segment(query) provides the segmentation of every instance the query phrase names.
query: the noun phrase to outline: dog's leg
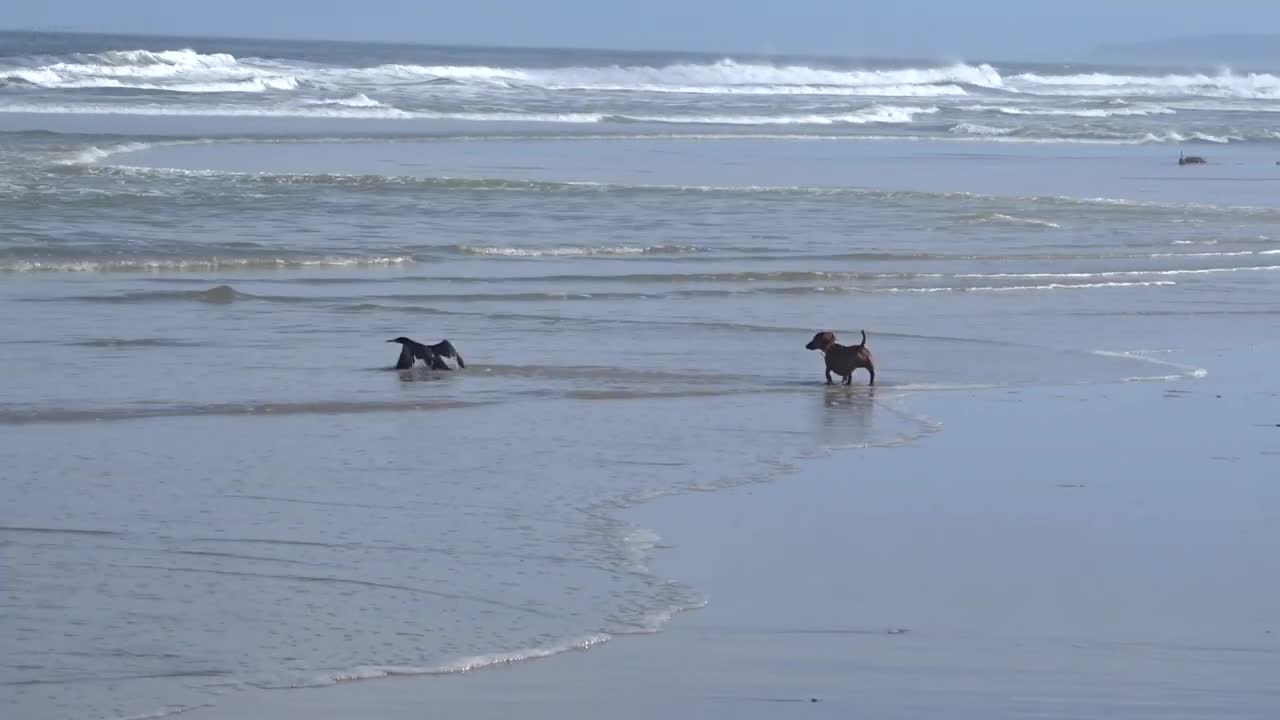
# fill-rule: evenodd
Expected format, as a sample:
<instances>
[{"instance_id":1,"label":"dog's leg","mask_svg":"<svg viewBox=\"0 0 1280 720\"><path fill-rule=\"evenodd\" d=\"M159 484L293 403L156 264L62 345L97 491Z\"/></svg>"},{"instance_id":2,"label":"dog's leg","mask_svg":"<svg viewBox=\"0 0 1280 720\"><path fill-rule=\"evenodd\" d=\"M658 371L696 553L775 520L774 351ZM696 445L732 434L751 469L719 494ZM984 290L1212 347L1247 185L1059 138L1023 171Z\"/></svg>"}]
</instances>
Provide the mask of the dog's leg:
<instances>
[{"instance_id":1,"label":"dog's leg","mask_svg":"<svg viewBox=\"0 0 1280 720\"><path fill-rule=\"evenodd\" d=\"M831 371L830 368L825 371L826 379L826 384L829 385L835 384L833 382Z\"/></svg>"},{"instance_id":2,"label":"dog's leg","mask_svg":"<svg viewBox=\"0 0 1280 720\"><path fill-rule=\"evenodd\" d=\"M852 382L852 370L846 375L844 376L843 381L843 385L849 386Z\"/></svg>"},{"instance_id":3,"label":"dog's leg","mask_svg":"<svg viewBox=\"0 0 1280 720\"><path fill-rule=\"evenodd\" d=\"M874 386L875 382L875 371L873 363L868 363L866 366L870 376L869 386Z\"/></svg>"}]
</instances>

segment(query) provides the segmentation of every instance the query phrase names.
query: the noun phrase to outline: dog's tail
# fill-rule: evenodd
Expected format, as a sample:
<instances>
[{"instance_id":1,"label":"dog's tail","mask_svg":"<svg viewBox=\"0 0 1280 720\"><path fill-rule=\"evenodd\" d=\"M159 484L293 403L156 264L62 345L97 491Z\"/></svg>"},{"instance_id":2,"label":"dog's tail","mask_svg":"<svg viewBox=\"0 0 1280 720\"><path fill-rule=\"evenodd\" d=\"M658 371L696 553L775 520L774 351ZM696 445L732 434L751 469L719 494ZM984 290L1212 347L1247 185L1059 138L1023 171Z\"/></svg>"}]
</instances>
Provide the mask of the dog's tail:
<instances>
[{"instance_id":1,"label":"dog's tail","mask_svg":"<svg viewBox=\"0 0 1280 720\"><path fill-rule=\"evenodd\" d=\"M860 346L865 346L867 341L866 334L865 330L862 330L861 333L862 340L861 341Z\"/></svg>"}]
</instances>

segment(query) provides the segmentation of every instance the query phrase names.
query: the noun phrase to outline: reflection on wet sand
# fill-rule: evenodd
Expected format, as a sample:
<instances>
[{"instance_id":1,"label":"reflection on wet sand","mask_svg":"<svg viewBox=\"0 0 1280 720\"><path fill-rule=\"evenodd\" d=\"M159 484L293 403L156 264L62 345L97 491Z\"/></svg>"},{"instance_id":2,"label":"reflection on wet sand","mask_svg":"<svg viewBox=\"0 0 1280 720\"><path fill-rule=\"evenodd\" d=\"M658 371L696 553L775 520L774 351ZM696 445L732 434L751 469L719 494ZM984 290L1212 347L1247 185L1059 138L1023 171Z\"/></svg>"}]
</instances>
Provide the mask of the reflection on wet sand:
<instances>
[{"instance_id":1,"label":"reflection on wet sand","mask_svg":"<svg viewBox=\"0 0 1280 720\"><path fill-rule=\"evenodd\" d=\"M835 385L826 387L822 395L823 406L820 415L819 433L820 443L823 447L837 447L876 444L874 416L876 408L876 389L872 387L856 387Z\"/></svg>"}]
</instances>

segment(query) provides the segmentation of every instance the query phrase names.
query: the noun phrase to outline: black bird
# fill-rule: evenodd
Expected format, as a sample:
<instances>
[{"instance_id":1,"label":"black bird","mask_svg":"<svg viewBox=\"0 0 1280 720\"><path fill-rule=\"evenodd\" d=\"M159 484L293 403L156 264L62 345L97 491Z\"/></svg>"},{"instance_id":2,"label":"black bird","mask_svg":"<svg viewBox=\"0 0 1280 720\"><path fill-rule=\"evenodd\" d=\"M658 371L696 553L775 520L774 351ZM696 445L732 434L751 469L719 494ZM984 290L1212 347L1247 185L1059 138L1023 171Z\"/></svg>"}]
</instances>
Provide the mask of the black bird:
<instances>
[{"instance_id":1,"label":"black bird","mask_svg":"<svg viewBox=\"0 0 1280 720\"><path fill-rule=\"evenodd\" d=\"M426 345L402 336L388 341L402 344L402 350L396 364L395 369L402 370L412 368L416 360L420 359L430 368L434 370L453 370L451 366L443 358L451 358L456 361L458 368L465 368L465 362L454 346L447 339L433 345Z\"/></svg>"},{"instance_id":2,"label":"black bird","mask_svg":"<svg viewBox=\"0 0 1280 720\"><path fill-rule=\"evenodd\" d=\"M1180 165L1197 164L1206 164L1206 160L1202 157L1198 156L1185 156L1180 152L1178 164Z\"/></svg>"}]
</instances>

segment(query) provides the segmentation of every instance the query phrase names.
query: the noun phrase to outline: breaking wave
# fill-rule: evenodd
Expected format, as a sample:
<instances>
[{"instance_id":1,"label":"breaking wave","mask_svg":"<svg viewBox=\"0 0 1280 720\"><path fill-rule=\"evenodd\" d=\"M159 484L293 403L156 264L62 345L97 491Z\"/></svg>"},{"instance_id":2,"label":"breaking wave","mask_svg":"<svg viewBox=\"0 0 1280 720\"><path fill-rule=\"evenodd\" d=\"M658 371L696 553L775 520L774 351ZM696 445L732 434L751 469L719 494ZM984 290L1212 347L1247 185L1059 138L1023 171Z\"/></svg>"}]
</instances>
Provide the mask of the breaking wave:
<instances>
[{"instance_id":1,"label":"breaking wave","mask_svg":"<svg viewBox=\"0 0 1280 720\"><path fill-rule=\"evenodd\" d=\"M974 66L961 63L940 67L888 69L841 69L739 62L730 58L711 63L679 63L661 66L624 66L548 68L542 69L475 66L433 66L399 65L381 66L357 71L363 79L394 78L400 80L413 77L449 80L460 83L484 83L508 86L536 86L551 90L590 90L716 94L835 94L909 96L965 94L961 85L996 88L1003 85L999 72L989 65Z\"/></svg>"},{"instance_id":2,"label":"breaking wave","mask_svg":"<svg viewBox=\"0 0 1280 720\"><path fill-rule=\"evenodd\" d=\"M423 83L436 92L454 85L499 88L535 87L555 91L587 90L706 94L812 94L919 97L965 95L964 86L999 88L1003 83L1000 73L989 65L955 64L937 67L885 69L845 69L744 62L727 59L709 63L677 63L666 65L536 68L446 65L386 64L367 67L310 66L256 58L241 59L226 53L203 54L190 49L160 51L132 50L80 55L58 62L0 66L0 78L45 88L125 87L203 92L258 92L295 89L303 85L374 85L402 87L407 83Z\"/></svg>"},{"instance_id":3,"label":"breaking wave","mask_svg":"<svg viewBox=\"0 0 1280 720\"><path fill-rule=\"evenodd\" d=\"M114 155L142 151L152 148L150 143L130 142L102 148L93 145L75 152L65 159L61 164L72 165L86 165L98 162Z\"/></svg>"},{"instance_id":4,"label":"breaking wave","mask_svg":"<svg viewBox=\"0 0 1280 720\"><path fill-rule=\"evenodd\" d=\"M998 127L966 122L955 125L951 128L950 132L961 135L966 135L984 137L996 137L1007 136L1017 132L1019 128Z\"/></svg>"},{"instance_id":5,"label":"breaking wave","mask_svg":"<svg viewBox=\"0 0 1280 720\"><path fill-rule=\"evenodd\" d=\"M216 93L291 90L306 86L381 86L402 88L415 83L438 93L459 86L498 89L538 88L546 90L749 95L844 95L903 97L957 96L980 90L1020 94L1089 97L1157 96L1238 99L1280 99L1280 77L1269 73L1115 74L1102 72L1066 74L1019 72L1006 75L990 64L954 63L934 66L877 68L746 61L725 58L710 62L556 67L520 67L392 63L357 68L251 57L241 58L225 53L201 53L191 49L156 50L136 49L72 55L59 58L7 58L0 60L0 79L46 88L130 87ZM1083 110L1085 117L1168 112L1153 108L1116 108L1109 111Z\"/></svg>"},{"instance_id":6,"label":"breaking wave","mask_svg":"<svg viewBox=\"0 0 1280 720\"><path fill-rule=\"evenodd\" d=\"M11 103L0 106L0 112L44 114L83 114L165 116L342 118L355 119L412 119L486 122L561 123L567 124L634 123L704 125L822 125L903 124L912 122L916 115L938 113L938 107L872 106L863 110L847 113L787 115L719 115L679 114L657 115L589 113L460 112L405 111L359 95L349 99L306 101L296 105L255 107L236 104L218 105L128 104Z\"/></svg>"},{"instance_id":7,"label":"breaking wave","mask_svg":"<svg viewBox=\"0 0 1280 720\"><path fill-rule=\"evenodd\" d=\"M1161 131L1139 131L1091 127L1074 128L1025 126L1003 127L964 122L949 128L948 133L957 139L975 140L1008 143L1045 144L1146 145L1151 144L1224 144L1244 142L1273 143L1280 139L1269 132L1257 133L1226 132L1219 134L1197 130L1168 129Z\"/></svg>"},{"instance_id":8,"label":"breaking wave","mask_svg":"<svg viewBox=\"0 0 1280 720\"><path fill-rule=\"evenodd\" d=\"M119 50L51 56L0 57L0 112L195 117L291 118L387 121L593 125L693 125L719 136L751 127L785 127L811 134L828 127L833 135L870 140L918 138L1007 142L1107 144L1277 142L1280 136L1269 124L1225 119L1222 113L1274 112L1280 96L1280 75L1223 71L1213 73L1069 72L1046 66L999 66L964 62L904 65L875 62L722 58L636 61L637 56L618 56L618 61L563 65L565 55L531 53L508 65L499 59L471 63L413 62L420 57L442 58L439 52L416 56L411 49L395 62L325 62L188 50ZM872 137L870 128L896 126L884 137Z\"/></svg>"},{"instance_id":9,"label":"breaking wave","mask_svg":"<svg viewBox=\"0 0 1280 720\"><path fill-rule=\"evenodd\" d=\"M1166 115L1177 114L1175 109L1155 105L1133 106L1126 105L1103 107L1077 107L1057 108L1034 106L1006 105L969 105L958 107L961 111L988 112L1018 116L1072 117L1085 118L1100 118L1134 116Z\"/></svg>"},{"instance_id":10,"label":"breaking wave","mask_svg":"<svg viewBox=\"0 0 1280 720\"><path fill-rule=\"evenodd\" d=\"M773 124L799 124L818 125L883 123L888 124L911 123L918 114L934 114L940 110L936 107L908 107L876 105L854 113L789 115L751 115L681 116L675 115L653 116L615 116L609 119L621 121L684 124L768 125Z\"/></svg>"},{"instance_id":11,"label":"breaking wave","mask_svg":"<svg viewBox=\"0 0 1280 720\"><path fill-rule=\"evenodd\" d=\"M144 104L135 103L7 103L0 105L0 112L17 113L72 115L122 115L190 117L336 118L357 119L401 119L413 116L395 108L377 106L365 107L322 104L306 105L257 106L240 104L200 105L182 105L153 102Z\"/></svg>"},{"instance_id":12,"label":"breaking wave","mask_svg":"<svg viewBox=\"0 0 1280 720\"><path fill-rule=\"evenodd\" d=\"M372 99L363 93L357 93L349 97L332 99L328 98L323 99L306 101L308 105L330 105L357 108L369 108L386 107L383 103Z\"/></svg>"},{"instance_id":13,"label":"breaking wave","mask_svg":"<svg viewBox=\"0 0 1280 720\"><path fill-rule=\"evenodd\" d=\"M1039 95L1070 95L1080 97L1119 97L1130 96L1169 97L1192 96L1217 98L1280 99L1280 77L1267 73L1236 74L1228 70L1215 75L1199 74L1178 74L1148 75L1093 73L1062 75L1048 75L1037 73L1023 73L1008 77L1008 86L1018 92Z\"/></svg>"},{"instance_id":14,"label":"breaking wave","mask_svg":"<svg viewBox=\"0 0 1280 720\"><path fill-rule=\"evenodd\" d=\"M134 50L74 55L70 60L25 67L0 67L0 79L14 80L36 87L55 89L107 88L129 88L196 93L260 92L293 90L299 87L299 79L290 73L243 63L231 55L222 53L204 54L188 49L160 51Z\"/></svg>"}]
</instances>

